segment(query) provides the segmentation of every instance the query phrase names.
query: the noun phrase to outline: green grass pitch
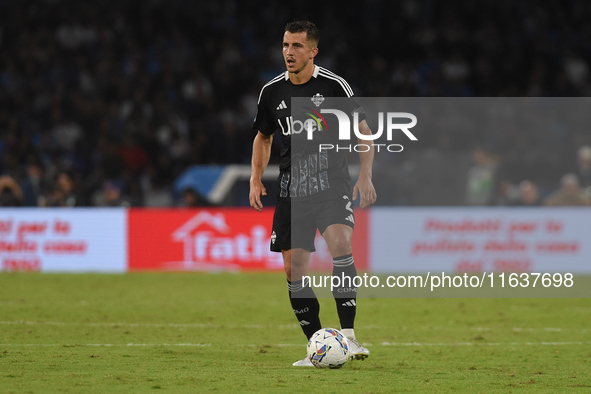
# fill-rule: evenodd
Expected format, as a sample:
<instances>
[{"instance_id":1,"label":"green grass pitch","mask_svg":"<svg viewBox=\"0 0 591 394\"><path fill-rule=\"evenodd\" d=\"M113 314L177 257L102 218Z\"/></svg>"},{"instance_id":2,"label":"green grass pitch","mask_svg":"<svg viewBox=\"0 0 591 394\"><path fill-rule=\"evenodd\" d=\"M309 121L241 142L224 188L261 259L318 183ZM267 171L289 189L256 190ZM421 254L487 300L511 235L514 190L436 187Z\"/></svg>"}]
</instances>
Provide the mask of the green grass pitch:
<instances>
[{"instance_id":1,"label":"green grass pitch","mask_svg":"<svg viewBox=\"0 0 591 394\"><path fill-rule=\"evenodd\" d=\"M0 273L0 393L33 393L70 392L91 393L176 392L485 392L591 392L591 300L584 299L359 299L356 332L359 340L371 350L368 360L348 362L341 370L321 370L291 367L291 363L305 356L305 340L290 309L285 281L282 274L129 274L121 275L77 274L22 274ZM339 327L333 299L321 299L321 315L324 326Z\"/></svg>"}]
</instances>

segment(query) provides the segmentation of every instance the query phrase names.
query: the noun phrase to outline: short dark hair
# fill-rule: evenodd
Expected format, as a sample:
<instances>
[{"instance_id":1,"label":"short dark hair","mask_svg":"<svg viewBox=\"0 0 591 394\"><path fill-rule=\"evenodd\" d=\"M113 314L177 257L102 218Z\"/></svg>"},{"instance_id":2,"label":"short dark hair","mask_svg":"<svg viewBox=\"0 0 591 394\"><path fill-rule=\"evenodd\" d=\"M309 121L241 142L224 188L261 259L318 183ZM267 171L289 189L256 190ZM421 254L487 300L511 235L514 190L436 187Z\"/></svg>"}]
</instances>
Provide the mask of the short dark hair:
<instances>
[{"instance_id":1,"label":"short dark hair","mask_svg":"<svg viewBox=\"0 0 591 394\"><path fill-rule=\"evenodd\" d=\"M307 41L314 41L317 47L319 42L320 36L319 31L315 24L309 21L293 21L288 23L285 27L285 32L296 33L300 33L305 32L307 35Z\"/></svg>"}]
</instances>

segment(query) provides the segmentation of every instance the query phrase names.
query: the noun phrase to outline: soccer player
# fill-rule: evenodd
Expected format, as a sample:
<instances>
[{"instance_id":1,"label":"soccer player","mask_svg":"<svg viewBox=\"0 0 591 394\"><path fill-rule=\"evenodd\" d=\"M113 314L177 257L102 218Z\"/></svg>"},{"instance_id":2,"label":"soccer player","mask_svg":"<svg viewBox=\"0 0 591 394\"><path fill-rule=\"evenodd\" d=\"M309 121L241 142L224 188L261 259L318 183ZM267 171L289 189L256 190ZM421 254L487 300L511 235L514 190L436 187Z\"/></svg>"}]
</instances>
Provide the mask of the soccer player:
<instances>
[{"instance_id":1,"label":"soccer player","mask_svg":"<svg viewBox=\"0 0 591 394\"><path fill-rule=\"evenodd\" d=\"M352 253L351 242L354 225L354 218L350 200L360 198L360 207L364 209L374 203L377 197L372 181L373 147L367 152L360 153L361 171L351 195L351 181L344 155L330 151L325 154L311 154L292 163L291 97L337 97L350 98L351 105L355 105L351 88L345 80L328 70L314 64L314 58L318 53L319 31L313 23L306 21L294 21L286 25L283 40L283 55L287 70L264 85L259 96L257 115L253 127L258 132L254 140L253 147L249 200L252 207L259 212L263 209L260 196L268 194L260 179L269 161L273 136L276 131L281 131L281 153L278 197L274 215L270 250L282 253L292 308L307 338L322 327L319 318L319 303L313 290L309 283L302 283L302 276L308 275L310 253L315 251L314 240L317 228L325 239L333 260L333 276L353 278L357 274ZM351 359L366 359L370 352L356 340L354 330L357 288L345 285L333 289L342 332L349 339ZM359 131L364 134L372 134L360 110ZM306 356L292 365L296 366L313 366Z\"/></svg>"}]
</instances>

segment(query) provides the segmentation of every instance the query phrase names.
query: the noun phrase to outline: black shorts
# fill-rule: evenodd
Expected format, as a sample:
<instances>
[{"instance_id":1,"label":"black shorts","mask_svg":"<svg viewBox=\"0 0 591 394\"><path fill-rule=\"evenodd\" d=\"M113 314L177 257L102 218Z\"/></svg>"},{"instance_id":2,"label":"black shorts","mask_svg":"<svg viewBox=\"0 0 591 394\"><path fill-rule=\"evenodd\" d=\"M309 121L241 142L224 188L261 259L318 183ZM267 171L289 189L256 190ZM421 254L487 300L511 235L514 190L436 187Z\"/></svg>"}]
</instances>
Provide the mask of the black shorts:
<instances>
[{"instance_id":1,"label":"black shorts","mask_svg":"<svg viewBox=\"0 0 591 394\"><path fill-rule=\"evenodd\" d=\"M301 248L311 252L315 251L314 242L317 228L321 235L331 224L344 224L354 228L355 219L350 195L342 195L338 197L312 199L301 201L278 200L274 214L270 250L276 252L297 248Z\"/></svg>"}]
</instances>

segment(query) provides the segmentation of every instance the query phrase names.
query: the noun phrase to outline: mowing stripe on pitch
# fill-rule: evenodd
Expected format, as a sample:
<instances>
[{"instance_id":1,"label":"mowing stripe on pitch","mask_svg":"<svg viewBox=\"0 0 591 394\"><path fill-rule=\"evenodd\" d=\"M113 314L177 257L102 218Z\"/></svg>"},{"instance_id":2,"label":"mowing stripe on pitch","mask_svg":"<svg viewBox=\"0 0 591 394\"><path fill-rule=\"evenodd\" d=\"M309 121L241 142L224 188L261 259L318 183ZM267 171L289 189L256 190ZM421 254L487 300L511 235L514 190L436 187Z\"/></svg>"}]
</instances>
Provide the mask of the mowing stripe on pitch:
<instances>
[{"instance_id":1,"label":"mowing stripe on pitch","mask_svg":"<svg viewBox=\"0 0 591 394\"><path fill-rule=\"evenodd\" d=\"M414 346L454 346L557 346L580 345L584 345L591 344L590 342L573 341L575 342L468 342L446 343L419 343L415 342L405 343L382 342L381 345L384 346L407 347ZM364 346L370 346L373 344L364 344Z\"/></svg>"},{"instance_id":2,"label":"mowing stripe on pitch","mask_svg":"<svg viewBox=\"0 0 591 394\"><path fill-rule=\"evenodd\" d=\"M430 343L410 342L406 343L402 342L382 342L377 346L406 347L435 347L478 346L557 346L590 345L591 341L584 342L580 341L574 341L570 342L496 342L492 343L470 342ZM139 343L116 344L106 343L102 344L90 343L82 344L78 343L64 344L36 344L32 343L12 344L0 343L0 346L13 347L208 347L213 345L209 343ZM304 347L303 343L291 344L282 343L276 344L234 344L234 346L260 347L263 346L288 347ZM376 345L369 343L363 343L364 346L372 347Z\"/></svg>"},{"instance_id":3,"label":"mowing stripe on pitch","mask_svg":"<svg viewBox=\"0 0 591 394\"><path fill-rule=\"evenodd\" d=\"M65 326L116 327L120 326L125 327L153 327L186 328L217 328L258 329L270 328L287 329L299 328L299 324L225 324L203 323L142 323L120 322L66 322L44 321L35 321L17 320L15 321L0 321L0 325L36 325ZM467 330L480 331L504 331L508 329L515 332L561 332L590 333L590 329L552 327L513 327L509 328L497 327L466 327ZM394 328L403 331L408 327L392 327L373 325L365 325L363 329L386 329L391 330ZM451 327L423 326L419 328L425 331L435 330L439 331L444 330L457 330L457 328Z\"/></svg>"},{"instance_id":4,"label":"mowing stripe on pitch","mask_svg":"<svg viewBox=\"0 0 591 394\"><path fill-rule=\"evenodd\" d=\"M108 344L110 343L100 344L91 343L83 344L32 344L29 343L25 344L0 344L0 346L23 347L145 347L149 346L162 347L208 347L212 345L208 343L185 343L171 344L167 343L157 344L137 343L117 344Z\"/></svg>"},{"instance_id":5,"label":"mowing stripe on pitch","mask_svg":"<svg viewBox=\"0 0 591 394\"><path fill-rule=\"evenodd\" d=\"M224 324L202 323L139 323L117 322L66 322L44 321L32 321L18 320L16 321L0 321L0 325L38 325L61 326L80 326L113 327L144 327L197 328L240 328L253 329L276 328L292 329L300 326L296 324L290 324L282 325L270 324L266 325L262 324Z\"/></svg>"}]
</instances>

